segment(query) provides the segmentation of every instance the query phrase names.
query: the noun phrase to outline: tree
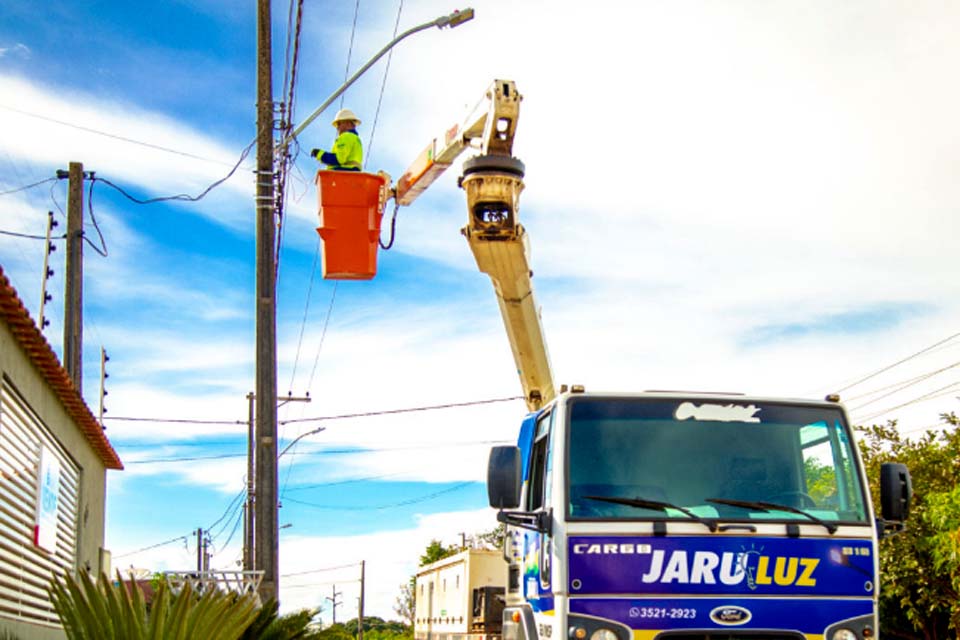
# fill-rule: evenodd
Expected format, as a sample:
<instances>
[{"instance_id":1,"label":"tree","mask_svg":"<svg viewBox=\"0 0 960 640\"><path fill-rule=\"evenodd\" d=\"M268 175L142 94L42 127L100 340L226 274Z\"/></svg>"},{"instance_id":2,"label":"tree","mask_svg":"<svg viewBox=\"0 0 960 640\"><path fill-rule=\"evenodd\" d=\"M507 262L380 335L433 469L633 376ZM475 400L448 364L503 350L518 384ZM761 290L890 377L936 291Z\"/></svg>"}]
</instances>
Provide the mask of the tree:
<instances>
[{"instance_id":1,"label":"tree","mask_svg":"<svg viewBox=\"0 0 960 640\"><path fill-rule=\"evenodd\" d=\"M960 481L960 432L955 414L946 414L941 417L948 427L939 433L930 431L913 440L904 439L897 430L896 422L857 428L864 436L860 445L871 486L874 504L879 504L879 471L881 463L891 461L904 462L910 469L915 491L910 518L903 533L885 538L880 542L880 590L879 601L882 633L887 637L933 640L955 636L960 627L960 594L958 582L956 547L951 548L960 535L960 497L956 494Z\"/></svg>"},{"instance_id":2,"label":"tree","mask_svg":"<svg viewBox=\"0 0 960 640\"><path fill-rule=\"evenodd\" d=\"M474 539L479 548L496 550L502 547L503 542L503 538L505 534L505 524L500 523L493 529L487 532L476 534Z\"/></svg>"},{"instance_id":3,"label":"tree","mask_svg":"<svg viewBox=\"0 0 960 640\"><path fill-rule=\"evenodd\" d=\"M420 566L424 566L445 558L449 557L458 553L461 549L455 546L445 547L439 540L433 539L427 546L424 553L420 557Z\"/></svg>"},{"instance_id":4,"label":"tree","mask_svg":"<svg viewBox=\"0 0 960 640\"><path fill-rule=\"evenodd\" d=\"M415 602L414 594L415 590L415 576L412 576L409 582L400 586L400 592L395 601L393 608L394 612L412 628L415 620L414 610Z\"/></svg>"}]
</instances>

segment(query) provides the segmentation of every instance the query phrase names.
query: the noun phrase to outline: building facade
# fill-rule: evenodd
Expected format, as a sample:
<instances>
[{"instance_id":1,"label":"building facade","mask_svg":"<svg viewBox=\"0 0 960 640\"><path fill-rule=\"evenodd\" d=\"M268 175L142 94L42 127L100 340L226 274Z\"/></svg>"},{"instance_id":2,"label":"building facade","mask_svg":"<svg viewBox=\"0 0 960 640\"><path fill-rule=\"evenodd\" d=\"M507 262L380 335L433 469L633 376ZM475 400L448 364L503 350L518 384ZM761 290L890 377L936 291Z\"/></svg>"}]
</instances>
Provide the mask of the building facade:
<instances>
[{"instance_id":1,"label":"building facade","mask_svg":"<svg viewBox=\"0 0 960 640\"><path fill-rule=\"evenodd\" d=\"M51 348L0 267L0 632L6 631L23 640L64 638L64 634L46 591L52 577L81 570L96 573L110 571L109 554L104 548L107 469L122 470L120 459Z\"/></svg>"}]
</instances>

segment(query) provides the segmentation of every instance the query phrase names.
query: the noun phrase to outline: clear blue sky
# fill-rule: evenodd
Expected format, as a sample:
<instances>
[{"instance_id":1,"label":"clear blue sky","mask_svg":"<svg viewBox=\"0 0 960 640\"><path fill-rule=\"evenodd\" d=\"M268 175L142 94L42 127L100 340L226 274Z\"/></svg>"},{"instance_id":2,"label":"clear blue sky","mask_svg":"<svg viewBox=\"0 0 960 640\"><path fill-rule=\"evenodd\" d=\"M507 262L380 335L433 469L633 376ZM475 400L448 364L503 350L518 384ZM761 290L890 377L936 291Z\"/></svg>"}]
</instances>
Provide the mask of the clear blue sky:
<instances>
[{"instance_id":1,"label":"clear blue sky","mask_svg":"<svg viewBox=\"0 0 960 640\"><path fill-rule=\"evenodd\" d=\"M453 31L426 30L401 44L348 91L342 103L360 114L369 168L399 175L429 141L473 107L494 77L514 79L524 98L515 151L528 167L521 217L531 236L537 290L558 381L617 391L668 388L740 391L772 395L821 396L957 333L957 279L953 277L960 197L960 88L948 81L960 62L960 10L936 2L763 3L738 2L592 3L479 0L475 20ZM431 537L450 543L496 525L484 498L485 457L491 443L511 440L525 410L521 401L318 422L289 420L508 398L521 393L490 285L476 269L459 231L466 213L453 166L413 207L400 211L395 249L382 253L374 282L323 282L314 266L317 253L314 162L303 153L290 179L278 279L279 392L313 397L279 411L285 442L322 424L327 430L305 439L282 460L281 574L349 565L283 580L283 607L320 605L334 582L345 592L343 618L355 615L357 563L367 560L368 612L392 618L392 600ZM107 433L127 466L108 480L108 541L118 567L183 568L194 562L192 529L212 528L218 568L233 569L239 555L236 501L245 478L246 393L253 389L254 225L252 161L249 156L235 176L198 203L135 204L100 181L91 199L109 256L85 250L85 397L96 412L100 345L110 353ZM45 179L75 160L139 198L198 193L228 172L255 134L255 4L214 0L156 3L35 3L7 0L0 23L0 192ZM305 2L294 116L298 123L391 38L398 18L401 31L461 7L454 3L407 2ZM904 430L920 431L957 406L955 339L843 393L858 421L901 419ZM60 181L0 198L0 230L42 235L48 209L64 224L65 185ZM34 315L38 311L42 242L0 235L0 262ZM59 353L62 332L62 250L54 255L47 337ZM286 49L288 4L274 5L275 92L279 101ZM337 102L300 136L301 147L330 147ZM881 400L885 387L946 369ZM123 417L196 421L134 422Z\"/></svg>"}]
</instances>

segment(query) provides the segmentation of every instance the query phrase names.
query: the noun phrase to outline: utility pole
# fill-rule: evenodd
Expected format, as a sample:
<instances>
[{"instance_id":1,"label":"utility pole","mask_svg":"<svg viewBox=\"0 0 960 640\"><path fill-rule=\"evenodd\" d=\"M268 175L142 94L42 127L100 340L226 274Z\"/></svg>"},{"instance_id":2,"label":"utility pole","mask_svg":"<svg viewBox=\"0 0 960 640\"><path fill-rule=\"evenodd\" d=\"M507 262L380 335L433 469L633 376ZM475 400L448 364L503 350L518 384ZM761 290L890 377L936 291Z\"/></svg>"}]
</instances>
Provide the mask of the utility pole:
<instances>
[{"instance_id":1,"label":"utility pole","mask_svg":"<svg viewBox=\"0 0 960 640\"><path fill-rule=\"evenodd\" d=\"M251 392L246 395L248 405L247 497L244 507L244 554L243 567L245 571L254 570L256 565L255 554L256 545L255 540L255 512L256 494L254 482L256 475L255 452L255 394ZM307 395L303 397L295 397L289 394L278 403L278 407L288 402L310 402L311 398ZM283 455L282 451L277 457Z\"/></svg>"},{"instance_id":2,"label":"utility pole","mask_svg":"<svg viewBox=\"0 0 960 640\"><path fill-rule=\"evenodd\" d=\"M337 596L342 595L342 592L336 591L336 586L334 583L332 593L334 597L328 597L325 599L331 601L332 605L331 607L332 611L332 624L336 625L336 607L343 603L337 601Z\"/></svg>"},{"instance_id":3,"label":"utility pole","mask_svg":"<svg viewBox=\"0 0 960 640\"><path fill-rule=\"evenodd\" d=\"M63 364L77 391L82 394L82 331L83 237L83 184L84 176L82 163L69 162L68 185L66 252L65 277L64 318Z\"/></svg>"},{"instance_id":4,"label":"utility pole","mask_svg":"<svg viewBox=\"0 0 960 640\"><path fill-rule=\"evenodd\" d=\"M203 529L199 527L196 531L197 539L197 569L198 573L204 571L204 556Z\"/></svg>"},{"instance_id":5,"label":"utility pole","mask_svg":"<svg viewBox=\"0 0 960 640\"><path fill-rule=\"evenodd\" d=\"M259 591L261 600L278 599L278 528L276 362L275 229L274 202L273 112L271 37L271 0L257 0L257 125L256 222L256 443L255 451L254 560L257 569L263 572Z\"/></svg>"},{"instance_id":6,"label":"utility pole","mask_svg":"<svg viewBox=\"0 0 960 640\"><path fill-rule=\"evenodd\" d=\"M358 640L363 640L363 629L364 607L365 568L365 559L361 563L360 591L358 623Z\"/></svg>"},{"instance_id":7,"label":"utility pole","mask_svg":"<svg viewBox=\"0 0 960 640\"><path fill-rule=\"evenodd\" d=\"M255 394L251 392L246 395L248 402L248 437L247 460L247 495L244 510L244 548L243 567L244 571L252 571L255 567L255 535L254 526L255 492L254 482L255 472L255 434L254 430L255 418Z\"/></svg>"}]
</instances>

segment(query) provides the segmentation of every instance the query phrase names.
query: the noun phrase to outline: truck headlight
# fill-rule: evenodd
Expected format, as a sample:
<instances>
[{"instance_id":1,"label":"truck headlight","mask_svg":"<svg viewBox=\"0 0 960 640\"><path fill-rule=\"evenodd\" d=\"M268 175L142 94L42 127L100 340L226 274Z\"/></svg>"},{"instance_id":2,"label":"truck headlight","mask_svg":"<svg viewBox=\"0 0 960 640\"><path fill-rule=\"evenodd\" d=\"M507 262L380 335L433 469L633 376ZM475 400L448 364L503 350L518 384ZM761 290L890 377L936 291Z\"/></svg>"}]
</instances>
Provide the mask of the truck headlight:
<instances>
[{"instance_id":1,"label":"truck headlight","mask_svg":"<svg viewBox=\"0 0 960 640\"><path fill-rule=\"evenodd\" d=\"M594 631L590 636L590 640L618 640L617 636L615 632L609 629L605 628L601 628ZM848 640L844 638L845 639L837 639L840 640Z\"/></svg>"},{"instance_id":2,"label":"truck headlight","mask_svg":"<svg viewBox=\"0 0 960 640\"><path fill-rule=\"evenodd\" d=\"M841 628L834 632L831 640L860 640L856 633L849 629L845 628Z\"/></svg>"}]
</instances>

